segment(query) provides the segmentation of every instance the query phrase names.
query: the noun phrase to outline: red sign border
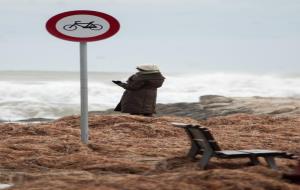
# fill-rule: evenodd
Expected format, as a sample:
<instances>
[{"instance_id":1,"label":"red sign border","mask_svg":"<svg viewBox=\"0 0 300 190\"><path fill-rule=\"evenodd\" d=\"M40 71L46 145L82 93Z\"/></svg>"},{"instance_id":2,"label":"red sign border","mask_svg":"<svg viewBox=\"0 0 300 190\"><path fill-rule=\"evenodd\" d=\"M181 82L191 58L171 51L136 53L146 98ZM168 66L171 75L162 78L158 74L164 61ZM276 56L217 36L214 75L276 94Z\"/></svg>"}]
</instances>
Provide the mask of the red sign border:
<instances>
[{"instance_id":1,"label":"red sign border","mask_svg":"<svg viewBox=\"0 0 300 190\"><path fill-rule=\"evenodd\" d=\"M64 40L79 42L88 42L102 40L108 38L112 36L119 31L120 27L120 25L118 21L113 17L107 14L101 12L86 10L77 10L73 11L70 11L61 13L52 17L47 21L46 26L47 31L54 36ZM110 27L108 31L100 35L92 37L84 38L73 37L63 34L56 29L56 23L63 18L68 16L72 16L73 15L91 15L100 17L106 20L110 25Z\"/></svg>"}]
</instances>

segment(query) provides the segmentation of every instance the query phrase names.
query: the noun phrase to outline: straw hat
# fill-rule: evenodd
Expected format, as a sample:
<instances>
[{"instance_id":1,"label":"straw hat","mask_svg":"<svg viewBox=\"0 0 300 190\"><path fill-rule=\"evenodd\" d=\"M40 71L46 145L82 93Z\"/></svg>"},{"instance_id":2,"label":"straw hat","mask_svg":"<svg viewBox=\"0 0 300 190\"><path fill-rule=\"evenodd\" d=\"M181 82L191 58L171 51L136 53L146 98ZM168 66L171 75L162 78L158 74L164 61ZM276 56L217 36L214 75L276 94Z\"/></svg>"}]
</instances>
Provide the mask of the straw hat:
<instances>
[{"instance_id":1,"label":"straw hat","mask_svg":"<svg viewBox=\"0 0 300 190\"><path fill-rule=\"evenodd\" d=\"M159 71L159 69L157 65L151 64L144 64L146 65L141 65L137 66L136 70L137 69L141 71L147 71L145 72L149 71L147 72L155 71Z\"/></svg>"}]
</instances>

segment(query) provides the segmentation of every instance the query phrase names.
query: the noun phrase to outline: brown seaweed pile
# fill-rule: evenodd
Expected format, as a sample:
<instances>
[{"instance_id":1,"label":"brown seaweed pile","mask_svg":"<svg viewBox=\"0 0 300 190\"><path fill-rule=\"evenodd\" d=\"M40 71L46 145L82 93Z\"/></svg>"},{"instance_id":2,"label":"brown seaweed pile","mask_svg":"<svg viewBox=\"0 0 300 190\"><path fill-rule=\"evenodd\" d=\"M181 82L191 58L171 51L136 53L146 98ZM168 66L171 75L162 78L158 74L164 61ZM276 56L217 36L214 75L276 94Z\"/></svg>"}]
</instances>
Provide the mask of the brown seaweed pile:
<instances>
[{"instance_id":1,"label":"brown seaweed pile","mask_svg":"<svg viewBox=\"0 0 300 190\"><path fill-rule=\"evenodd\" d=\"M79 116L71 116L62 118L53 122L36 124L32 123L18 124L14 123L0 124L0 183L14 183L13 189L103 189L107 190L126 189L130 190L141 189L190 189L205 190L218 189L222 190L237 189L257 190L261 189L272 190L300 189L300 186L289 183L281 178L281 173L289 170L296 164L294 160L278 159L279 171L274 171L266 167L266 163L258 166L249 166L247 159L222 160L213 158L210 163L207 170L200 170L197 165L199 160L189 160L185 156L189 148L189 141L184 131L171 125L172 122L198 123L209 128L223 149L245 149L258 148L283 150L300 155L300 119L288 117L255 116L243 114L212 118L205 121L198 121L185 117L156 117L152 118L139 116L121 115L94 115L89 116L90 136L89 144L85 145L80 142Z\"/></svg>"}]
</instances>

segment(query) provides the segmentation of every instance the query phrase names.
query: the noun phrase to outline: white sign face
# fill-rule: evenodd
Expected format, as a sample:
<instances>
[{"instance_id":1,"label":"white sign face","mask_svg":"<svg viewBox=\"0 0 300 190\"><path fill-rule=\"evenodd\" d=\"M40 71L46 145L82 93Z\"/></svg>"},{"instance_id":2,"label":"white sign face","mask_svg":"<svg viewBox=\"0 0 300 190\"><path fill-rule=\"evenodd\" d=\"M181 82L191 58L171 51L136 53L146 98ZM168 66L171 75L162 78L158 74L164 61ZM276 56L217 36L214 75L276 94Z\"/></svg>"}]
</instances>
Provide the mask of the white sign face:
<instances>
[{"instance_id":1,"label":"white sign face","mask_svg":"<svg viewBox=\"0 0 300 190\"><path fill-rule=\"evenodd\" d=\"M49 19L46 24L46 28L48 32L58 38L70 41L81 42L88 42L102 40L110 37L117 33L120 27L119 22L113 17L107 14L101 12L86 10L76 10L74 11L70 11L61 13L54 16Z\"/></svg>"},{"instance_id":2,"label":"white sign face","mask_svg":"<svg viewBox=\"0 0 300 190\"><path fill-rule=\"evenodd\" d=\"M56 23L56 29L61 33L68 36L82 38L93 37L101 35L105 33L109 30L110 26L110 25L107 21L102 18L96 16L90 15L71 15L73 16L68 16L63 18Z\"/></svg>"}]
</instances>

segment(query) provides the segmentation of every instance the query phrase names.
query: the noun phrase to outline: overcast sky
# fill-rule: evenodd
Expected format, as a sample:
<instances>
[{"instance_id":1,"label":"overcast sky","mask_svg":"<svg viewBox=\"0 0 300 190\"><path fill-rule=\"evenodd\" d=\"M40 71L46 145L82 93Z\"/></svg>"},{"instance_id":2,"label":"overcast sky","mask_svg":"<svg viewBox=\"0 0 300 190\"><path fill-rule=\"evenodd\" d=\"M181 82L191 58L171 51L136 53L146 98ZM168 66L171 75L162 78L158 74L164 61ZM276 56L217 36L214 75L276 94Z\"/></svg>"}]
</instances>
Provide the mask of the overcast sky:
<instances>
[{"instance_id":1,"label":"overcast sky","mask_svg":"<svg viewBox=\"0 0 300 190\"><path fill-rule=\"evenodd\" d=\"M0 41L0 70L32 70L79 71L79 43L66 41L56 38L48 33L45 28L45 24L50 17L62 12L74 10L93 10L107 13L118 19L121 25L120 31L114 36L105 40L88 43L88 65L89 71L133 71L136 65L149 63L158 64L163 71L174 72L240 72L265 73L300 73L300 0L70 0L0 0L0 16L1 20Z\"/></svg>"}]
</instances>

